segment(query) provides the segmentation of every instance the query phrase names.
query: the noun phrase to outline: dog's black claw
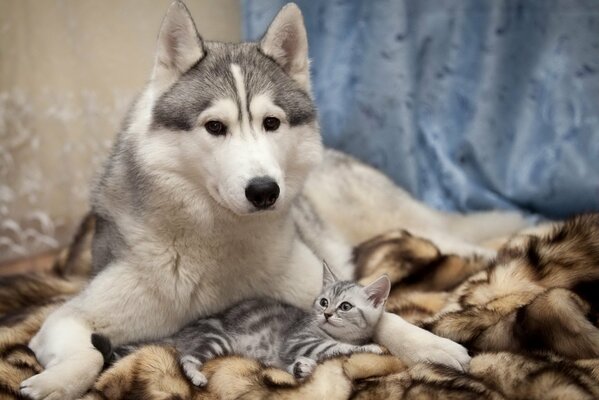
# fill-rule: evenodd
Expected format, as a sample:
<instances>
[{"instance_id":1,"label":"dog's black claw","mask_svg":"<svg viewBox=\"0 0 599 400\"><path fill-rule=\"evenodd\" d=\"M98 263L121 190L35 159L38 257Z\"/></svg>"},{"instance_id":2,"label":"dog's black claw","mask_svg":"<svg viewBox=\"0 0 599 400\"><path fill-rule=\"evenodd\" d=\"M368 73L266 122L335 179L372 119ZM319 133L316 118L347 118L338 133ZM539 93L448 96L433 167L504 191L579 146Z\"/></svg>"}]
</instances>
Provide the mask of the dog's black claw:
<instances>
[{"instance_id":1,"label":"dog's black claw","mask_svg":"<svg viewBox=\"0 0 599 400\"><path fill-rule=\"evenodd\" d=\"M109 364L111 359L112 353L112 346L110 340L106 336L96 333L92 333L91 338L91 342L94 347L102 354L104 361L105 365Z\"/></svg>"}]
</instances>

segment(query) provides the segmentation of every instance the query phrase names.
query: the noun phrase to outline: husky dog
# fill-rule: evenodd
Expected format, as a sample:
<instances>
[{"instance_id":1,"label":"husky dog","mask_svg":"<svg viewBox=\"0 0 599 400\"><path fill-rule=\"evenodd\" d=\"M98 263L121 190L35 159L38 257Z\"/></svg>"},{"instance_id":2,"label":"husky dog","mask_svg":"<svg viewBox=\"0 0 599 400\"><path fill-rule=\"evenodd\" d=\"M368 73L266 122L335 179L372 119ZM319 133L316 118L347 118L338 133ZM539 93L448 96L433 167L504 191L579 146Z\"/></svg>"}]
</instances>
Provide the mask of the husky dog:
<instances>
[{"instance_id":1,"label":"husky dog","mask_svg":"<svg viewBox=\"0 0 599 400\"><path fill-rule=\"evenodd\" d=\"M93 248L93 262L96 275L87 288L48 317L29 345L46 370L22 382L21 393L35 399L74 399L90 388L103 365L103 357L91 344L91 333L107 336L114 346L169 336L194 319L215 314L243 300L265 295L308 310L322 286L321 259L327 259L336 267L335 274L342 280L353 279L352 244L392 228L405 228L434 241L444 252L494 254L477 246L483 240L513 232L524 225L519 215L489 213L466 216L441 214L415 201L380 173L339 153L323 152L310 85L307 37L300 10L293 3L282 8L259 43L229 44L203 41L182 1L173 2L161 26L152 78L132 107L92 194L92 207L97 219ZM432 361L464 369L470 359L464 347L412 325L392 313L383 314L373 335L376 341L407 362Z\"/></svg>"}]
</instances>

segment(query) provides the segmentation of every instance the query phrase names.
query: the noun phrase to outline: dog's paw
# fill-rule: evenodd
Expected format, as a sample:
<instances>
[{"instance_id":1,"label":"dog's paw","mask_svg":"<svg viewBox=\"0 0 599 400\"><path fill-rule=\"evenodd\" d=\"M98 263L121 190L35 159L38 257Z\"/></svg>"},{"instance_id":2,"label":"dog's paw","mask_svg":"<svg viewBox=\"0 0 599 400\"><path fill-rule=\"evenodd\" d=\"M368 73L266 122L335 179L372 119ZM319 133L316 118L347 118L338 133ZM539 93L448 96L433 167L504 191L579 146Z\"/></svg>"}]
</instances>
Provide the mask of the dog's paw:
<instances>
[{"instance_id":1,"label":"dog's paw","mask_svg":"<svg viewBox=\"0 0 599 400\"><path fill-rule=\"evenodd\" d=\"M408 365L412 365L421 362L427 362L441 364L463 371L467 371L470 361L470 357L466 348L448 339L436 335L426 330L411 324L407 322L397 315L385 313L379 322L378 335L377 341L385 346L393 355L397 356Z\"/></svg>"},{"instance_id":2,"label":"dog's paw","mask_svg":"<svg viewBox=\"0 0 599 400\"><path fill-rule=\"evenodd\" d=\"M448 339L437 336L429 333L426 337L420 338L413 347L412 358L417 362L427 362L445 365L461 371L467 371L470 363L471 358L468 354L468 350L459 344Z\"/></svg>"},{"instance_id":3,"label":"dog's paw","mask_svg":"<svg viewBox=\"0 0 599 400\"><path fill-rule=\"evenodd\" d=\"M302 381L311 376L315 369L317 365L316 361L312 359L305 357L298 357L291 367L291 372L296 379Z\"/></svg>"},{"instance_id":4,"label":"dog's paw","mask_svg":"<svg viewBox=\"0 0 599 400\"><path fill-rule=\"evenodd\" d=\"M20 386L20 393L34 400L73 400L78 398L84 394L93 384L100 372L103 364L103 359L101 354L95 350L77 352L73 354L68 358L54 364L40 373L29 378L23 381Z\"/></svg>"},{"instance_id":5,"label":"dog's paw","mask_svg":"<svg viewBox=\"0 0 599 400\"><path fill-rule=\"evenodd\" d=\"M39 374L31 377L21 383L20 388L21 394L34 400L47 400L74 399L75 395L69 395L60 379L53 374L51 370L46 370Z\"/></svg>"},{"instance_id":6,"label":"dog's paw","mask_svg":"<svg viewBox=\"0 0 599 400\"><path fill-rule=\"evenodd\" d=\"M387 351L382 347L376 344L368 344L366 345L361 346L358 348L358 352L367 353L379 354L383 354Z\"/></svg>"},{"instance_id":7,"label":"dog's paw","mask_svg":"<svg viewBox=\"0 0 599 400\"><path fill-rule=\"evenodd\" d=\"M202 362L194 356L188 355L184 355L180 360L181 365L186 376L192 383L194 385L198 387L205 387L208 381L206 377L200 370L202 366Z\"/></svg>"}]
</instances>

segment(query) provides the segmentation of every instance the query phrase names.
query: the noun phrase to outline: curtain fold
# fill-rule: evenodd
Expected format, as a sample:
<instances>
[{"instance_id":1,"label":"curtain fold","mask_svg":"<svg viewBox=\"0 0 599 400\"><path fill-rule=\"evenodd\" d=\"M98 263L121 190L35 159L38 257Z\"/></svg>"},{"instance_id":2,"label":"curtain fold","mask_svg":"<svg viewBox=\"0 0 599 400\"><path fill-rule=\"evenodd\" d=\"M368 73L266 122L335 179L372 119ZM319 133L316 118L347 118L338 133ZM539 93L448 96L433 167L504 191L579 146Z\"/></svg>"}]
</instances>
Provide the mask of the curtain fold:
<instances>
[{"instance_id":1,"label":"curtain fold","mask_svg":"<svg viewBox=\"0 0 599 400\"><path fill-rule=\"evenodd\" d=\"M550 217L561 217L579 212L599 210L599 2L576 0L483 1L477 0L398 0L350 1L298 0L304 14L310 42L314 92L318 106L325 144L346 151L381 169L417 197L438 208L465 211L495 208L517 209ZM245 0L243 6L244 35L249 39L258 39L285 1Z\"/></svg>"}]
</instances>

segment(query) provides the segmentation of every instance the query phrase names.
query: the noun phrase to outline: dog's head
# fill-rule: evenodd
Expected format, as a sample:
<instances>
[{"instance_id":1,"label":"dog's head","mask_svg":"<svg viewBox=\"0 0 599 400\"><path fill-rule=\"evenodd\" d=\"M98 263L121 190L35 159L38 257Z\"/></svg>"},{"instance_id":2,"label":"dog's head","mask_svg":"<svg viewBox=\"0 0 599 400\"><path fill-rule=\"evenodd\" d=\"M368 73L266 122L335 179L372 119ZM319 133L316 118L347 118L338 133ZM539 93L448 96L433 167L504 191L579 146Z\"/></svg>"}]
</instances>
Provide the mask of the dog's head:
<instances>
[{"instance_id":1,"label":"dog's head","mask_svg":"<svg viewBox=\"0 0 599 400\"><path fill-rule=\"evenodd\" d=\"M150 83L136 106L128 131L138 136L136 140L138 156L144 161L140 163L165 184L170 184L177 190L204 189L220 205L238 215L250 214L256 211L284 208L299 193L307 175L322 158L322 147L310 85L307 39L301 12L295 4L289 4L280 11L259 43L229 44L203 41L185 5L176 0L170 7L160 30L155 65Z\"/></svg>"}]
</instances>

